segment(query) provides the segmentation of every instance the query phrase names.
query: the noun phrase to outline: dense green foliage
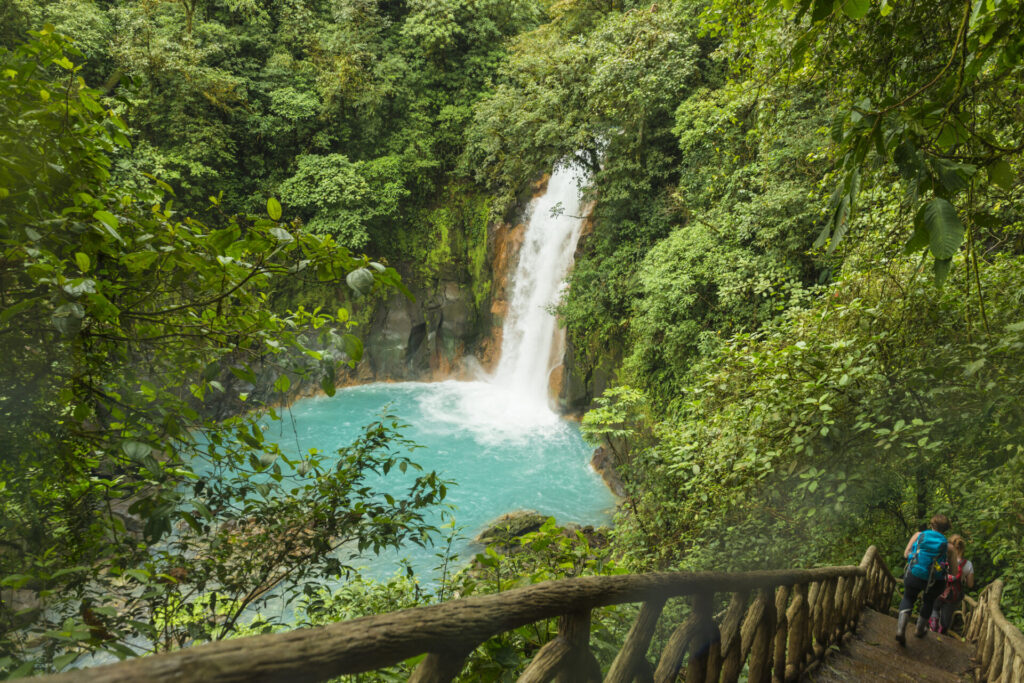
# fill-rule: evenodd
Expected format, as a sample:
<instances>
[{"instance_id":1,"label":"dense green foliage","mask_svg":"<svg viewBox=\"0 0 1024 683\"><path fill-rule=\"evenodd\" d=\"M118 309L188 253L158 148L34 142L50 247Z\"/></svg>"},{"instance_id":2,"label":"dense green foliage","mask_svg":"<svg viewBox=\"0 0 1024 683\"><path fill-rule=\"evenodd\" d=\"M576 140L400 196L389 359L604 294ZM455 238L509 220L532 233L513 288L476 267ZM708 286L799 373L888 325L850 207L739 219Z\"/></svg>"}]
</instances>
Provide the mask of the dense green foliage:
<instances>
[{"instance_id":1,"label":"dense green foliage","mask_svg":"<svg viewBox=\"0 0 1024 683\"><path fill-rule=\"evenodd\" d=\"M651 4L622 0L318 0L133 2L114 0L10 0L0 7L0 201L3 473L0 572L5 586L34 591L51 611L4 612L4 668L64 666L82 649L130 653L116 644L141 633L154 649L225 636L270 577L257 569L248 540L227 551L205 552L211 539L252 538L265 546L310 523L317 531L279 554L277 565L306 589L307 619L316 623L568 574L619 570L745 568L850 562L874 542L896 568L906 537L935 511L950 514L984 585L997 576L1007 581L1004 609L1024 626L1024 182L1024 39L1021 1L685 0ZM585 436L612 451L628 490L607 552L547 528L523 541L530 553L478 556L475 565L426 592L412 576L379 585L356 581L333 596L316 582L347 569L332 551L341 537L372 549L426 537L420 510L443 499L445 483L428 473L386 506L360 475L410 466L390 421L374 426L334 470L318 467L319 453L294 463L264 444L259 418L240 411L310 381L332 391L335 368L361 355L347 307L333 314L316 307L371 253L397 265L418 286L454 264L472 280L476 306L488 303L487 222L507 216L535 180L558 163L575 163L590 172L591 220L559 311L574 351L572 371L581 378L610 375L612 388L594 400L582 424ZM550 634L539 627L487 643L471 659L472 676L496 680L511 674ZM614 614L595 622L598 643L620 636L626 622ZM367 513L344 530L322 521L343 508ZM366 272L380 292L401 284L391 269ZM32 628L45 631L46 646L26 646ZM117 503L147 522L133 531ZM191 463L199 456L213 462L200 478ZM17 48L46 21L57 26ZM239 532L240 513L261 522Z\"/></svg>"},{"instance_id":2,"label":"dense green foliage","mask_svg":"<svg viewBox=\"0 0 1024 683\"><path fill-rule=\"evenodd\" d=\"M754 6L725 0L609 11L553 47L573 56L593 45L591 60L573 72L575 83L588 83L623 55L603 45L610 34L623 39L640 23L692 27L672 57L691 55L702 67L689 77L674 71L657 94L644 97L672 117L650 115L636 136L641 106L595 117L596 98L557 121L594 128L602 159L593 179L594 227L561 308L582 372L614 366L619 384L583 420L585 435L611 448L622 463L629 497L617 521L617 544L633 567L736 568L851 561L871 542L883 546L895 567L906 536L935 511L947 512L970 541L981 581L1000 575L1011 583L1008 610L1021 619L1021 553L1024 549L1024 521L1014 510L1021 506L1020 309L1023 120L1015 106L1022 85L1020 3L836 3L819 0ZM519 93L503 98L525 112L556 90L534 96L527 74L546 27L524 38L508 69ZM559 157L539 136L526 144L531 153ZM644 94L645 78L625 78L631 95ZM920 273L924 250L933 275Z\"/></svg>"},{"instance_id":3,"label":"dense green foliage","mask_svg":"<svg viewBox=\"0 0 1024 683\"><path fill-rule=\"evenodd\" d=\"M593 225L560 310L576 351L575 368L581 375L611 368L619 384L583 420L585 434L612 450L624 467L629 498L617 522L618 546L635 567L757 567L853 560L869 542L883 545L895 566L904 538L937 509L949 513L971 542L982 579L1001 575L1012 583L1010 610L1021 617L1020 554L1024 548L1024 521L1013 510L1020 505L1020 391L1021 161L1024 121L1016 107L1023 81L1020 3L771 2L758 5L719 0L619 7L561 2L550 23L517 39L497 91L478 106L468 153L482 182L508 195L541 169L576 152L592 171ZM917 253L926 252L934 285L922 278Z\"/></svg>"},{"instance_id":4,"label":"dense green foliage","mask_svg":"<svg viewBox=\"0 0 1024 683\"><path fill-rule=\"evenodd\" d=\"M180 200L191 206L223 192L222 204L228 212L260 211L267 196L280 196L288 215L298 215L315 231L334 235L344 246L388 257L415 257L392 248L403 232L424 229L423 211L431 209L441 189L448 184L464 144L466 121L503 54L502 38L537 23L541 10L531 1L404 2L283 0L265 3L212 0L137 3L66 0L12 0L5 4L0 40L12 45L46 21L73 38L88 58L83 74L92 87L100 87L136 138L134 154L120 157L115 172L141 168L174 185Z\"/></svg>"},{"instance_id":5,"label":"dense green foliage","mask_svg":"<svg viewBox=\"0 0 1024 683\"><path fill-rule=\"evenodd\" d=\"M278 280L301 281L308 288L331 286L365 264L333 241L282 221L278 200L267 201L268 218L217 213L218 230L175 208L169 185L153 176L122 179L111 171L113 153L129 146L121 119L101 106L80 75L79 52L48 28L14 51L1 49L0 224L3 353L0 392L4 448L0 468L0 580L5 590L0 668L21 673L69 664L83 651L105 650L121 657L229 634L242 610L269 598L268 589L304 592L349 570L342 545L361 551L429 541L424 511L445 497L445 483L432 473L381 484L388 471L413 468L391 423L369 427L365 439L328 460L316 450L292 460L263 436L267 425L259 408L298 381L318 382L330 394L339 367L359 360L363 344L348 331L348 311L277 311L269 298ZM200 597L217 620L183 628L175 615ZM403 287L393 268L368 274L372 287Z\"/></svg>"}]
</instances>

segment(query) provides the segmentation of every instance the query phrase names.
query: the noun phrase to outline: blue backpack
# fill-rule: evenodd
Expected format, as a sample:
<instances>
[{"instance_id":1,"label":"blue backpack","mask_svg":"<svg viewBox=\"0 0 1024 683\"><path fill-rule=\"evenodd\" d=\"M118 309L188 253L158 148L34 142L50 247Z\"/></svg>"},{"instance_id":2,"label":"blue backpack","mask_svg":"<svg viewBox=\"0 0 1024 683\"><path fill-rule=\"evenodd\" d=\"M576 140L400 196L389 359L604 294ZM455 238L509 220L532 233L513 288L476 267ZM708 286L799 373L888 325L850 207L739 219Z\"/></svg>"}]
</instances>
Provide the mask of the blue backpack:
<instances>
[{"instance_id":1,"label":"blue backpack","mask_svg":"<svg viewBox=\"0 0 1024 683\"><path fill-rule=\"evenodd\" d=\"M947 544L947 539L942 533L929 529L920 533L912 547L907 566L907 573L923 580L928 581L944 573L943 564L946 560Z\"/></svg>"}]
</instances>

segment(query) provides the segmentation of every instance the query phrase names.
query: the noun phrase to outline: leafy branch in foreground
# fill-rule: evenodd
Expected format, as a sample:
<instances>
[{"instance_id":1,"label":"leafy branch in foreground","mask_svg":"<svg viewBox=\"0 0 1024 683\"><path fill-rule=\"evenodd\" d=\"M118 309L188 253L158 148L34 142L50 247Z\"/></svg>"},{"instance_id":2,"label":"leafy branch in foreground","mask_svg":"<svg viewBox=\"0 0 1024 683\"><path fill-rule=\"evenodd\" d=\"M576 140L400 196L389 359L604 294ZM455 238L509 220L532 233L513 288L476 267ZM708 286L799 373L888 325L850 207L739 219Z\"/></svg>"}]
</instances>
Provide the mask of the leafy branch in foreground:
<instances>
[{"instance_id":1,"label":"leafy branch in foreground","mask_svg":"<svg viewBox=\"0 0 1024 683\"><path fill-rule=\"evenodd\" d=\"M0 286L0 437L5 445L0 463L0 582L6 590L0 618L0 671L15 674L64 668L85 652L106 651L120 657L229 633L244 610L281 579L310 582L345 573L338 547L375 551L409 540L423 544L433 530L422 512L445 497L445 485L432 472L398 484L407 490L398 494L384 474L413 465L391 449L396 426L375 425L363 440L330 460L315 450L290 456L264 438L264 404L286 400L297 382L317 382L330 395L340 366L357 362L363 350L346 310L276 310L274 291L283 282L340 289L347 275L363 269L374 280L370 288L404 288L394 270L376 267L339 246L332 237L307 233L296 223L282 222L279 202L270 199L267 217L224 215L213 197L208 224L176 206L171 187L154 177L114 180L113 160L131 153L124 122L102 106L81 75L80 52L48 27L14 50L0 48ZM173 632L169 611L194 608L188 601L205 591L220 591L238 604L236 611L206 631Z\"/></svg>"}]
</instances>

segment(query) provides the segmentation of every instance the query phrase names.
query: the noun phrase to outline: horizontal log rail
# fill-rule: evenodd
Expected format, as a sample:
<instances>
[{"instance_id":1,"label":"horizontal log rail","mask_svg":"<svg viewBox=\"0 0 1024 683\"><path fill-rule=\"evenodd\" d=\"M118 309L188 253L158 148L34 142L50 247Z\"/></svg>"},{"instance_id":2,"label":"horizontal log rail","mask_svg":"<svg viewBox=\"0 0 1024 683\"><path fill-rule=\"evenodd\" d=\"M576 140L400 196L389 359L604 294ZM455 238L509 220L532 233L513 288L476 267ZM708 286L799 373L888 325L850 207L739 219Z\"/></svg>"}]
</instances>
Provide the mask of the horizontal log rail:
<instances>
[{"instance_id":1,"label":"horizontal log rail","mask_svg":"<svg viewBox=\"0 0 1024 683\"><path fill-rule=\"evenodd\" d=\"M682 673L687 681L737 681L746 664L749 681L793 681L855 627L865 605L886 611L897 583L873 545L858 566L736 573L659 573L640 575L588 577L551 581L500 593L366 617L324 626L215 642L172 652L51 676L49 680L106 683L146 680L169 681L322 681L336 676L378 670L426 653L409 681L439 683L455 678L474 649L493 636L531 623L559 618L558 636L539 649L519 680L525 683L560 681L601 681L601 669L589 647L591 609L612 605L642 603L638 616L603 680L607 682L675 681ZM667 599L691 596L691 615L673 631L655 666L647 658L650 642ZM725 606L718 621L714 616L716 603Z\"/></svg>"},{"instance_id":2,"label":"horizontal log rail","mask_svg":"<svg viewBox=\"0 0 1024 683\"><path fill-rule=\"evenodd\" d=\"M966 619L965 638L976 644L977 681L998 681L1002 683L1024 683L1024 635L1003 614L1000 607L1004 584L1001 580L995 580L980 593L977 601L964 597L967 608L965 612Z\"/></svg>"}]
</instances>

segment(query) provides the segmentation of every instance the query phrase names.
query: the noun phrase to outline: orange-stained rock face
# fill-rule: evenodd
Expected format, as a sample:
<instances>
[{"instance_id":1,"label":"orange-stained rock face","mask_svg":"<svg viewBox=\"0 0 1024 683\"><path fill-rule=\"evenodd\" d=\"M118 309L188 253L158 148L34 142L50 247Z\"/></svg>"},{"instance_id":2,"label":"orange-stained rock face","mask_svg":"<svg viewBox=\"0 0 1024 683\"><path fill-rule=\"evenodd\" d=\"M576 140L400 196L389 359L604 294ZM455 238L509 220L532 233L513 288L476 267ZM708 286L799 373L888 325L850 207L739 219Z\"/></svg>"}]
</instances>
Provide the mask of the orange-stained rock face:
<instances>
[{"instance_id":1,"label":"orange-stained rock face","mask_svg":"<svg viewBox=\"0 0 1024 683\"><path fill-rule=\"evenodd\" d=\"M495 325L488 336L481 344L477 355L482 368L489 373L494 371L500 356L502 337L502 327L499 325Z\"/></svg>"},{"instance_id":2,"label":"orange-stained rock face","mask_svg":"<svg viewBox=\"0 0 1024 683\"><path fill-rule=\"evenodd\" d=\"M558 397L562 396L565 377L565 367L563 363L556 366L549 375L549 396L554 397Z\"/></svg>"},{"instance_id":3,"label":"orange-stained rock face","mask_svg":"<svg viewBox=\"0 0 1024 683\"><path fill-rule=\"evenodd\" d=\"M595 223L593 210L596 202L589 202L584 206L582 215L585 216L581 229L577 252L578 252L579 246L583 243L585 238L591 235L594 231L595 227Z\"/></svg>"},{"instance_id":4,"label":"orange-stained rock face","mask_svg":"<svg viewBox=\"0 0 1024 683\"><path fill-rule=\"evenodd\" d=\"M532 197L535 199L545 194L550 178L550 174L544 174L540 179L531 185Z\"/></svg>"},{"instance_id":5,"label":"orange-stained rock face","mask_svg":"<svg viewBox=\"0 0 1024 683\"><path fill-rule=\"evenodd\" d=\"M491 303L490 311L493 317L492 328L487 338L483 340L479 348L478 357L484 369L488 372L493 371L500 356L502 325L507 314L510 279L518 262L518 256L524 240L526 226L522 223L512 226L505 223L499 223L493 228L490 238L491 270L492 274Z\"/></svg>"},{"instance_id":6,"label":"orange-stained rock face","mask_svg":"<svg viewBox=\"0 0 1024 683\"><path fill-rule=\"evenodd\" d=\"M507 301L509 282L518 260L519 253L523 243L526 229L525 224L521 223L513 227L501 222L495 228L491 236L492 244L492 250L491 267L493 276L492 287L492 313L496 304L502 310L507 310Z\"/></svg>"}]
</instances>

